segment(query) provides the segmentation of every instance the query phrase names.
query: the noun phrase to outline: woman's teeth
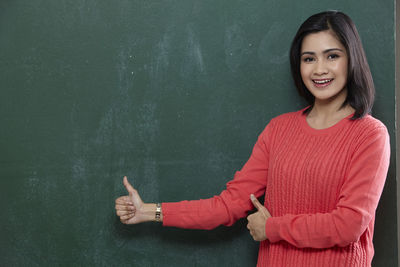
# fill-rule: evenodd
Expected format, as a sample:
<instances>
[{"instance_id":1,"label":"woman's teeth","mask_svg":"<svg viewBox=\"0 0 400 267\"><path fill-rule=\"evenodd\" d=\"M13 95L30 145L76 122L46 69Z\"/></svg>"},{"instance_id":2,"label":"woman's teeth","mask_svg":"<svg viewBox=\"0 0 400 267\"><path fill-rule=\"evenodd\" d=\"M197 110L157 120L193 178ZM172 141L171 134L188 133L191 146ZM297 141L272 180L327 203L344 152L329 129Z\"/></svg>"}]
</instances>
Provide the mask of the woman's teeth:
<instances>
[{"instance_id":1,"label":"woman's teeth","mask_svg":"<svg viewBox=\"0 0 400 267\"><path fill-rule=\"evenodd\" d=\"M319 84L323 84L331 82L333 79L326 79L324 80L313 80L314 83Z\"/></svg>"}]
</instances>

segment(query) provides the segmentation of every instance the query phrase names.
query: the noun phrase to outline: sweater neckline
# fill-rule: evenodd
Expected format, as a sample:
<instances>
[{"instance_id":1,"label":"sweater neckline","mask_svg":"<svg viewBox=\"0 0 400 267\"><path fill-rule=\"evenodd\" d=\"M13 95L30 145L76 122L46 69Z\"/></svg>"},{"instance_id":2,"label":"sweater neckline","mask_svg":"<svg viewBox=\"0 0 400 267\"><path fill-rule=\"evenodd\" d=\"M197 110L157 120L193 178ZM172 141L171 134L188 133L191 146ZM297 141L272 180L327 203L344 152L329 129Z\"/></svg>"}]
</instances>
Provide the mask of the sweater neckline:
<instances>
[{"instance_id":1,"label":"sweater neckline","mask_svg":"<svg viewBox=\"0 0 400 267\"><path fill-rule=\"evenodd\" d=\"M354 113L351 114L342 119L335 124L327 128L321 129L316 129L311 127L308 123L306 119L308 115L303 113L304 109L299 112L301 124L303 129L307 132L314 135L323 135L335 133L337 131L342 128L351 121L350 118L353 117Z\"/></svg>"}]
</instances>

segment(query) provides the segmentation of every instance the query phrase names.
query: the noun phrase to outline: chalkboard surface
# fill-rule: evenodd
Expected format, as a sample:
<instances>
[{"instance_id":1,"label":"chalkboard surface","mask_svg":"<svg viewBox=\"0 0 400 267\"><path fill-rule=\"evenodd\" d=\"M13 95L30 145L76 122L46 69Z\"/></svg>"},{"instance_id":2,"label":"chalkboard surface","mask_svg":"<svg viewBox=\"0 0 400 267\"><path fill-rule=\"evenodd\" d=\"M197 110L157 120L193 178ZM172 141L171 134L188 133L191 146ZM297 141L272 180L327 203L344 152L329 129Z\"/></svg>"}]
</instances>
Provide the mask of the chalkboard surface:
<instances>
[{"instance_id":1,"label":"chalkboard surface","mask_svg":"<svg viewBox=\"0 0 400 267\"><path fill-rule=\"evenodd\" d=\"M141 194L144 201L173 201L211 197L219 192L247 160L258 135L273 116L301 108L306 104L296 94L289 70L288 52L291 40L302 21L312 14L329 9L339 9L350 15L358 26L374 76L377 92L374 114L387 125L395 148L394 121L395 108L394 97L394 1L315 1L249 1L231 0L227 1L193 0L180 1L30 0L4 1L0 3L0 192L1 201L0 232L0 266L256 266L258 243L251 240L242 220L231 227L222 227L209 231L173 229L154 224L127 226L120 223L114 212L114 199L125 193L121 179L126 174ZM376 218L374 266L395 266L397 261L395 158L393 149L389 176Z\"/></svg>"}]
</instances>

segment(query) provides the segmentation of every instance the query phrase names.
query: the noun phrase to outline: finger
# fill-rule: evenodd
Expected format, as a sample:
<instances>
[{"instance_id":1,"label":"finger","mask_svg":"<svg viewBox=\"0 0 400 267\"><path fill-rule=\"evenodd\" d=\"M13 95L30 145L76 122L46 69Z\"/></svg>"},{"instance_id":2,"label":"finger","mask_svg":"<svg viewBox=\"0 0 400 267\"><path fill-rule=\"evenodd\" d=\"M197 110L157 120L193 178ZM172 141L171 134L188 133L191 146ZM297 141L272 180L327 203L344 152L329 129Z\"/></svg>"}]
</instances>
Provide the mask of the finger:
<instances>
[{"instance_id":1,"label":"finger","mask_svg":"<svg viewBox=\"0 0 400 267\"><path fill-rule=\"evenodd\" d=\"M125 176L124 175L123 182L123 183L125 187L129 193L130 196L132 196L132 195L135 191L135 190L132 186L128 181L127 177Z\"/></svg>"},{"instance_id":2,"label":"finger","mask_svg":"<svg viewBox=\"0 0 400 267\"><path fill-rule=\"evenodd\" d=\"M119 216L123 216L133 214L136 212L132 211L123 211L119 210L115 213Z\"/></svg>"},{"instance_id":3,"label":"finger","mask_svg":"<svg viewBox=\"0 0 400 267\"><path fill-rule=\"evenodd\" d=\"M130 213L122 212L118 212L117 215L118 216L122 219L126 219L128 216L129 218L135 216L135 212L128 212Z\"/></svg>"},{"instance_id":4,"label":"finger","mask_svg":"<svg viewBox=\"0 0 400 267\"><path fill-rule=\"evenodd\" d=\"M264 206L262 205L254 195L255 194L251 194L250 197L251 200L253 204L257 209L257 210L263 214L266 218L271 217L271 216Z\"/></svg>"},{"instance_id":5,"label":"finger","mask_svg":"<svg viewBox=\"0 0 400 267\"><path fill-rule=\"evenodd\" d=\"M129 196L122 196L118 198L115 201L116 205L117 204L132 205L133 205L133 204L130 199Z\"/></svg>"},{"instance_id":6,"label":"finger","mask_svg":"<svg viewBox=\"0 0 400 267\"><path fill-rule=\"evenodd\" d=\"M115 208L116 210L127 211L134 211L136 210L135 206L131 205L116 205Z\"/></svg>"},{"instance_id":7,"label":"finger","mask_svg":"<svg viewBox=\"0 0 400 267\"><path fill-rule=\"evenodd\" d=\"M268 210L268 209L264 207L265 208L264 211L265 211L264 216L266 214L268 218L271 217L272 217L272 216Z\"/></svg>"},{"instance_id":8,"label":"finger","mask_svg":"<svg viewBox=\"0 0 400 267\"><path fill-rule=\"evenodd\" d=\"M132 209L122 208L116 208L116 212L124 212L129 213L136 212L136 209Z\"/></svg>"},{"instance_id":9,"label":"finger","mask_svg":"<svg viewBox=\"0 0 400 267\"><path fill-rule=\"evenodd\" d=\"M256 207L259 212L261 208L262 209L263 206L261 204L258 200L254 195L255 194L251 194L250 197L251 200L254 206L255 207Z\"/></svg>"},{"instance_id":10,"label":"finger","mask_svg":"<svg viewBox=\"0 0 400 267\"><path fill-rule=\"evenodd\" d=\"M125 221L130 219L134 217L135 214L128 214L126 215L120 216L120 219Z\"/></svg>"},{"instance_id":11,"label":"finger","mask_svg":"<svg viewBox=\"0 0 400 267\"><path fill-rule=\"evenodd\" d=\"M128 220L136 215L134 214L136 213L129 213L131 214L126 214L119 217L124 220Z\"/></svg>"}]
</instances>

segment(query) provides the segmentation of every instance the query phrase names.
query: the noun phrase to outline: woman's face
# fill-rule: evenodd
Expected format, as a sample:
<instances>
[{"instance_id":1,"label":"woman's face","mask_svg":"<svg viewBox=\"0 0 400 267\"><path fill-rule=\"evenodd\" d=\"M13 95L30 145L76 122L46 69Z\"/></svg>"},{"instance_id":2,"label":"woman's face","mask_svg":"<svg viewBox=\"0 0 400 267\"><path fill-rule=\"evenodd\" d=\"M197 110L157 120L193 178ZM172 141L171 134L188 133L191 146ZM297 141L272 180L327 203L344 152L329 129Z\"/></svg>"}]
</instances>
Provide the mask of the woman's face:
<instances>
[{"instance_id":1,"label":"woman's face","mask_svg":"<svg viewBox=\"0 0 400 267\"><path fill-rule=\"evenodd\" d=\"M347 95L346 82L347 84L348 62L348 56L345 48L337 38L335 34L332 31L328 30L307 35L303 40L301 48L300 69L302 79L305 85L315 98L316 102L321 101L325 102L335 100L344 102Z\"/></svg>"}]
</instances>

